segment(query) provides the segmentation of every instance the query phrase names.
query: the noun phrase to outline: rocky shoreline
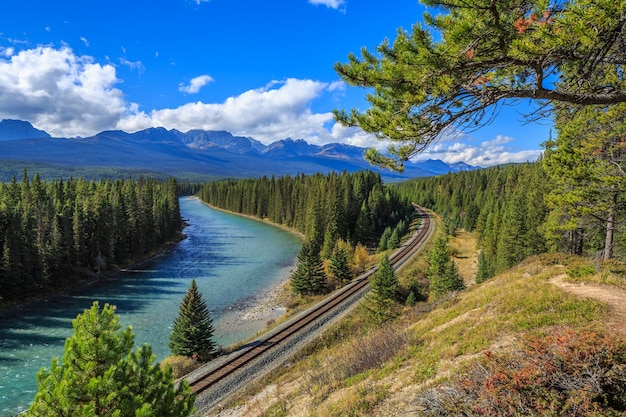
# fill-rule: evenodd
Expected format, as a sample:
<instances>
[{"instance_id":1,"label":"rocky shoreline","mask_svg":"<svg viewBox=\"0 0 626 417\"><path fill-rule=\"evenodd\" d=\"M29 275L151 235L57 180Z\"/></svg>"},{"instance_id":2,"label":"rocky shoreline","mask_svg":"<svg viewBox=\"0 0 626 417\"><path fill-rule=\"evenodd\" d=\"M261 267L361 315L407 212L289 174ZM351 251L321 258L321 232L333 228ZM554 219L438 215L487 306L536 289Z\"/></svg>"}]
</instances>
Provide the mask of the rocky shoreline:
<instances>
[{"instance_id":1,"label":"rocky shoreline","mask_svg":"<svg viewBox=\"0 0 626 417\"><path fill-rule=\"evenodd\" d=\"M286 314L287 310L285 306L285 293L288 289L289 277L284 277L278 284L257 295L229 308L228 314L219 321L216 326L216 334L222 332L226 333L234 328L243 327L251 327L260 329L259 333L263 332L274 322Z\"/></svg>"}]
</instances>

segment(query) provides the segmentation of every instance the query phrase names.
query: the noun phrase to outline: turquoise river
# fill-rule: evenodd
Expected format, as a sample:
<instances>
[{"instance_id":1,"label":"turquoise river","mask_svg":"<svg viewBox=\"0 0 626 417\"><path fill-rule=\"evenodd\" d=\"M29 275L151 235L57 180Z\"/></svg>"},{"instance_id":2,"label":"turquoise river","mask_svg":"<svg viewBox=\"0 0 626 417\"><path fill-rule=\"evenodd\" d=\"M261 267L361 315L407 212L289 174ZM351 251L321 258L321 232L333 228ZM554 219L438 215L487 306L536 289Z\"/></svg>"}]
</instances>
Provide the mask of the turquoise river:
<instances>
[{"instance_id":1,"label":"turquoise river","mask_svg":"<svg viewBox=\"0 0 626 417\"><path fill-rule=\"evenodd\" d=\"M267 321L242 319L242 312L262 302L264 296L288 277L295 264L295 259L301 244L297 236L263 222L214 210L193 198L180 198L181 214L188 224L184 231L186 238L140 268L124 272L114 280L108 280L83 291L78 295L64 295L23 308L11 316L0 320L0 417L10 416L27 409L37 389L35 375L43 367L49 367L52 357L62 357L64 341L72 332L71 321L95 301L115 305L123 327L132 326L135 337L135 349L143 343L151 344L159 362L169 355L168 340L174 318L192 279L196 279L198 287L209 307L213 318L216 341L219 345L227 346L253 336L265 325Z\"/></svg>"}]
</instances>

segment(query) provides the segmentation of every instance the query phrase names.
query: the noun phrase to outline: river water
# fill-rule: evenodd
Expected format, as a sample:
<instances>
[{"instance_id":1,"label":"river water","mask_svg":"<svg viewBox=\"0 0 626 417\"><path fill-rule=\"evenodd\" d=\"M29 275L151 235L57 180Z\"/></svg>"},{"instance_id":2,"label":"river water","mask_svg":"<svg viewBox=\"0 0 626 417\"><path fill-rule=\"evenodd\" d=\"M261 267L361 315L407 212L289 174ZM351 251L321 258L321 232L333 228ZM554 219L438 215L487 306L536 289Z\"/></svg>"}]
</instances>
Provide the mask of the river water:
<instances>
[{"instance_id":1,"label":"river water","mask_svg":"<svg viewBox=\"0 0 626 417\"><path fill-rule=\"evenodd\" d=\"M62 296L21 311L13 318L0 320L0 417L9 416L26 409L32 400L37 389L35 375L40 368L49 366L53 357L62 357L65 339L72 334L71 320L91 306L93 301L115 305L123 327L132 326L135 337L135 349L143 343L150 343L159 362L169 355L168 343L172 325L180 304L189 287L191 279L195 279L198 287L211 312L215 329L215 340L219 345L227 346L255 335L267 323L257 320L246 321L241 318L241 312L260 302L266 294L288 276L294 265L300 242L296 236L266 223L210 209L197 199L180 198L181 214L189 224L183 231L188 237L139 269L124 273L118 278L89 289L79 295Z\"/></svg>"}]
</instances>

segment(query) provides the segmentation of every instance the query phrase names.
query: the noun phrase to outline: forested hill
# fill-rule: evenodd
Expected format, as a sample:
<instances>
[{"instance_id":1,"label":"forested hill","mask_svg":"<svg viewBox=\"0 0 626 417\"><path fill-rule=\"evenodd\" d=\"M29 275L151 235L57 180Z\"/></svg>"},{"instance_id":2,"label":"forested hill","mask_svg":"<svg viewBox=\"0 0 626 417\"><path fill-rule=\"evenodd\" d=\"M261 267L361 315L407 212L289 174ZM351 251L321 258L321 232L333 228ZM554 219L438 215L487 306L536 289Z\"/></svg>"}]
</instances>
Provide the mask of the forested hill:
<instances>
[{"instance_id":1,"label":"forested hill","mask_svg":"<svg viewBox=\"0 0 626 417\"><path fill-rule=\"evenodd\" d=\"M401 195L438 213L444 218L450 235L460 228L476 233L481 250L481 258L488 277L503 271L529 256L546 251L546 239L542 233L542 226L546 220L547 208L544 202L546 190L545 174L540 163L531 163L518 165L510 165L425 179L415 180L393 186Z\"/></svg>"},{"instance_id":2,"label":"forested hill","mask_svg":"<svg viewBox=\"0 0 626 417\"><path fill-rule=\"evenodd\" d=\"M36 174L31 180L25 172L21 182L0 183L0 303L69 286L141 259L156 248L177 237L182 227L182 221L180 216L176 181L158 182L152 179L104 181L68 180L45 182Z\"/></svg>"},{"instance_id":3,"label":"forested hill","mask_svg":"<svg viewBox=\"0 0 626 417\"><path fill-rule=\"evenodd\" d=\"M606 222L583 212L576 217L575 228L563 219L574 217L566 202L558 202L563 190L555 185L549 162L505 166L420 179L383 187L372 173L341 176L323 176L233 181L205 185L200 196L224 207L306 230L308 235L319 236L318 219L328 232L334 228L334 206L340 214L345 205L333 205L366 184L374 185L359 211L358 219L386 195L402 205L410 200L431 208L443 217L447 227L426 251L389 278L393 286L381 286L377 273L370 277L370 292L350 316L322 334L305 352L268 379L273 390L258 386L264 394L236 400L238 409L271 415L278 410L281 415L321 414L389 416L400 410L431 416L457 415L460 409L468 415L545 415L547 410L555 415L597 415L622 415L624 408L624 337L609 330L621 317L593 298L573 296L560 289L561 280L577 279L605 284L605 277L624 288L624 263L608 262L597 269L593 260L556 253L530 256L552 250L595 256L605 246ZM623 230L617 230L613 256L624 257ZM444 293L437 290L452 274L463 283ZM374 304L386 289L390 289L387 301ZM300 296L296 282L297 269L291 281L293 291ZM481 254L477 272L475 268L477 248ZM472 231L451 239L461 229ZM421 301L410 296L415 289ZM370 224L376 224L377 217L369 217ZM593 215L602 216L600 206Z\"/></svg>"},{"instance_id":4,"label":"forested hill","mask_svg":"<svg viewBox=\"0 0 626 417\"><path fill-rule=\"evenodd\" d=\"M600 258L617 258L623 260L626 255L625 230L620 220L624 214L623 207L616 204L622 197L612 200L609 193L585 192L590 186L595 190L594 179L589 176L577 182L579 188L574 195L586 195L582 201L573 198L571 187L563 183L562 166L555 172L553 155L549 154L547 158L535 163L503 166L414 180L392 186L396 191L406 198L432 209L444 217L450 234L461 228L476 233L481 254L479 262L479 273L484 278L506 270L531 255L554 251ZM610 212L614 212L614 227L608 223Z\"/></svg>"}]
</instances>

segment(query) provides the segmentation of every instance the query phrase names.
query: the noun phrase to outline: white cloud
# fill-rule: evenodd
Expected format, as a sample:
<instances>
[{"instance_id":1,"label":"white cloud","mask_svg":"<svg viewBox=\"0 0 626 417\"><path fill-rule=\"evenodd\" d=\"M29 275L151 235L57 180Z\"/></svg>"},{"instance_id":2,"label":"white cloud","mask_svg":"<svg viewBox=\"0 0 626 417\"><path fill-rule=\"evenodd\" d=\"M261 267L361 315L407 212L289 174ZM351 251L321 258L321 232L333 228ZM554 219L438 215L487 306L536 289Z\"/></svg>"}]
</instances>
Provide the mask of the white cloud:
<instances>
[{"instance_id":1,"label":"white cloud","mask_svg":"<svg viewBox=\"0 0 626 417\"><path fill-rule=\"evenodd\" d=\"M134 131L153 126L158 126L185 131L193 129L218 130L226 130L236 135L250 136L266 143L289 137L296 139L303 138L312 143L327 143L336 141L337 137L333 131L326 128L330 123L332 129L334 122L332 113L313 113L310 108L311 101L328 91L332 84L310 80L288 79L284 81L273 81L264 87L244 92L237 96L230 97L221 103L208 103L198 102L185 104L177 108L154 110L148 113L143 112L130 115L121 120L117 127L129 131Z\"/></svg>"},{"instance_id":2,"label":"white cloud","mask_svg":"<svg viewBox=\"0 0 626 417\"><path fill-rule=\"evenodd\" d=\"M39 47L0 58L0 118L12 118L26 120L56 136L88 135L114 126L121 114L127 111L122 92L114 87L119 81L112 66L96 64L91 57L76 56L70 48L66 47L55 49L48 47Z\"/></svg>"},{"instance_id":3,"label":"white cloud","mask_svg":"<svg viewBox=\"0 0 626 417\"><path fill-rule=\"evenodd\" d=\"M192 79L188 85L184 85L183 83L179 84L179 91L189 94L194 94L199 92L201 88L210 83L214 81L212 77L208 75L202 75Z\"/></svg>"},{"instance_id":4,"label":"white cloud","mask_svg":"<svg viewBox=\"0 0 626 417\"><path fill-rule=\"evenodd\" d=\"M288 137L296 139L302 138L312 143L321 144L340 141L355 144L375 143L374 138L354 129L345 129L337 126L331 112L316 113L311 110L311 103L322 95L339 93L343 87L341 83L328 83L310 80L292 79L271 82L263 87L243 92L220 103L191 102L175 108L154 109L149 111L141 110L137 104L126 102L122 91L117 87L119 83L114 65L95 63L91 56L77 56L67 45L58 49L42 47L16 52L11 48L0 50L0 119L9 118L28 120L36 127L45 130L54 136L90 136L104 130L121 129L131 132L150 127L158 126L185 131L196 129L227 130L237 135L250 136L267 143ZM212 79L206 75L193 79L186 88L191 93ZM122 59L123 64L142 70L141 62L132 62Z\"/></svg>"},{"instance_id":5,"label":"white cloud","mask_svg":"<svg viewBox=\"0 0 626 417\"><path fill-rule=\"evenodd\" d=\"M86 45L84 46L89 46L89 40L88 42L87 38L83 37L80 37L80 40Z\"/></svg>"},{"instance_id":6,"label":"white cloud","mask_svg":"<svg viewBox=\"0 0 626 417\"><path fill-rule=\"evenodd\" d=\"M336 91L345 92L347 84L343 81L336 81L329 84L328 89L330 91Z\"/></svg>"},{"instance_id":7,"label":"white cloud","mask_svg":"<svg viewBox=\"0 0 626 417\"><path fill-rule=\"evenodd\" d=\"M427 150L416 156L415 160L439 159L447 163L465 162L471 165L485 167L508 163L520 163L534 161L538 159L542 151L540 150L521 150L514 147L507 147L506 144L514 142L514 139L508 136L498 135L492 140L483 142L476 146L471 144L472 139L462 134L460 137L463 141L449 142L438 142L430 146Z\"/></svg>"},{"instance_id":8,"label":"white cloud","mask_svg":"<svg viewBox=\"0 0 626 417\"><path fill-rule=\"evenodd\" d=\"M345 11L346 4L346 0L308 0L309 3L318 6L316 5L321 5L334 9Z\"/></svg>"},{"instance_id":9,"label":"white cloud","mask_svg":"<svg viewBox=\"0 0 626 417\"><path fill-rule=\"evenodd\" d=\"M346 127L338 123L334 123L332 126L330 131L332 139L327 141L326 143L344 143L355 146L367 148L374 147L384 152L388 145L388 143L377 140L375 136L355 128Z\"/></svg>"},{"instance_id":10,"label":"white cloud","mask_svg":"<svg viewBox=\"0 0 626 417\"><path fill-rule=\"evenodd\" d=\"M515 140L511 137L502 135L497 135L496 138L492 139L493 140L482 142L481 146L489 148L490 147L495 147L501 145L502 145L513 142Z\"/></svg>"}]
</instances>

